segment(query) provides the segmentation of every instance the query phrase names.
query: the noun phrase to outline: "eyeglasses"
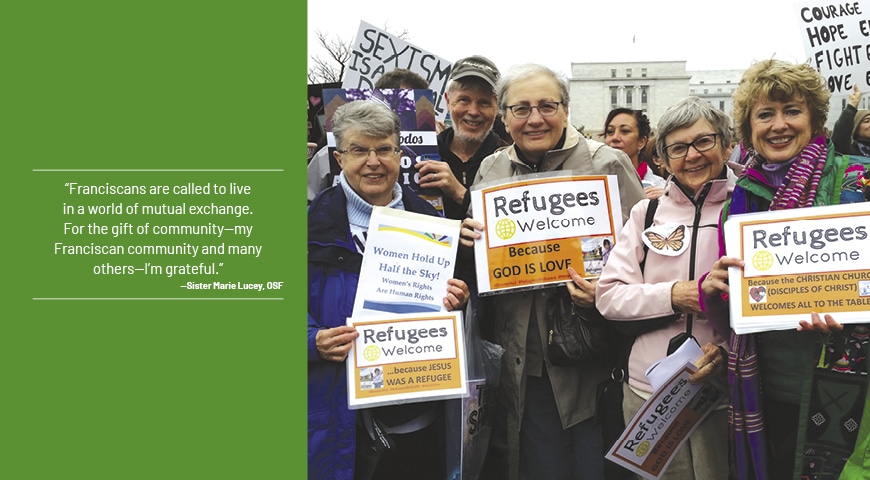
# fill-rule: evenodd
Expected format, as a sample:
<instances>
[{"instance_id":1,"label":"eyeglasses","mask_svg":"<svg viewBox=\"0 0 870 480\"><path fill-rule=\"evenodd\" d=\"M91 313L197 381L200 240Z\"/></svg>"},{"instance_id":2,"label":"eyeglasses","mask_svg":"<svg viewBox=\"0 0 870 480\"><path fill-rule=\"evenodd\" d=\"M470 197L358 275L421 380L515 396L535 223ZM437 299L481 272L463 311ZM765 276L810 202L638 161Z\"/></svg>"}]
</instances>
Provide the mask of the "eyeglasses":
<instances>
[{"instance_id":1,"label":"eyeglasses","mask_svg":"<svg viewBox=\"0 0 870 480\"><path fill-rule=\"evenodd\" d=\"M664 151L669 159L682 159L686 157L689 151L689 146L694 147L697 152L704 152L710 150L716 146L718 134L713 133L700 136L690 143L675 143L664 147Z\"/></svg>"},{"instance_id":2,"label":"eyeglasses","mask_svg":"<svg viewBox=\"0 0 870 480\"><path fill-rule=\"evenodd\" d=\"M538 106L521 105L523 104L506 106L507 109L510 110L514 117L521 119L529 118L533 109L537 109L540 115L545 117L556 115L559 105L563 102L541 102Z\"/></svg>"},{"instance_id":3,"label":"eyeglasses","mask_svg":"<svg viewBox=\"0 0 870 480\"><path fill-rule=\"evenodd\" d=\"M400 148L391 146L382 146L372 149L359 146L353 146L344 150L335 150L342 154L347 154L352 158L358 160L368 157L370 152L374 152L379 159L384 160L388 160L393 159L395 155L402 151Z\"/></svg>"}]
</instances>

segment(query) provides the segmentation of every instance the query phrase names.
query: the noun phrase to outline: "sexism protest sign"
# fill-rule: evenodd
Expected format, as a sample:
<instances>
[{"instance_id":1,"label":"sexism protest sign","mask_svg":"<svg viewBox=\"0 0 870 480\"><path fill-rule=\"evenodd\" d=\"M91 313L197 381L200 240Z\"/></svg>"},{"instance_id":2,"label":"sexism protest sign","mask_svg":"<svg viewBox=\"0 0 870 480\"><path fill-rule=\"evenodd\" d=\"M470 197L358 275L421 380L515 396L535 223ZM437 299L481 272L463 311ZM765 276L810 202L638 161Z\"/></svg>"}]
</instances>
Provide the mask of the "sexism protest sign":
<instances>
[{"instance_id":1,"label":"sexism protest sign","mask_svg":"<svg viewBox=\"0 0 870 480\"><path fill-rule=\"evenodd\" d=\"M830 314L840 323L865 323L870 305L870 203L850 204L734 215L725 222L724 229L727 255L742 258L745 262L744 269L729 268L731 324L737 334L796 328L800 320L809 320L811 312Z\"/></svg>"},{"instance_id":2,"label":"sexism protest sign","mask_svg":"<svg viewBox=\"0 0 870 480\"><path fill-rule=\"evenodd\" d=\"M452 63L361 20L357 36L352 46L351 56L347 63L347 69L342 84L343 89L373 89L375 81L385 73L397 68L407 69L419 74L429 82L429 88L436 92L435 111L438 120L444 121L447 113L444 96L448 78L452 69Z\"/></svg>"},{"instance_id":3,"label":"sexism protest sign","mask_svg":"<svg viewBox=\"0 0 870 480\"><path fill-rule=\"evenodd\" d=\"M601 246L605 239L612 245L621 227L621 208L616 176L585 176L573 175L569 172L550 172L513 178L509 182L474 186L471 190L473 217L485 225L482 238L475 242L475 257L479 294L484 295L514 289L534 288L571 280L567 268L572 267L583 277L593 277L600 274L603 263Z\"/></svg>"}]
</instances>

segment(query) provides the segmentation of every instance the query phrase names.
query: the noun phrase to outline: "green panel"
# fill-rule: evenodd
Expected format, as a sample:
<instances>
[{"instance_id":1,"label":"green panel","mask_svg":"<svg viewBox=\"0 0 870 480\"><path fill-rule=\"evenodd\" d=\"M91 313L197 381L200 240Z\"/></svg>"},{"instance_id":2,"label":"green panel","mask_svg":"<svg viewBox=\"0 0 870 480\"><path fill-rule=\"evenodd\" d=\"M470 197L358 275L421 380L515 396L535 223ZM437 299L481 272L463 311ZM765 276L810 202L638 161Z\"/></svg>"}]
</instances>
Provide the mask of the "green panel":
<instances>
[{"instance_id":1,"label":"green panel","mask_svg":"<svg viewBox=\"0 0 870 480\"><path fill-rule=\"evenodd\" d=\"M183 1L129 2L87 0L75 2L7 2L0 9L2 44L2 188L4 281L0 319L0 479L240 479L303 478L306 461L305 378L305 159L305 3L270 1L228 2ZM68 183L92 186L145 185L149 193L124 195L71 193ZM120 245L124 254L64 254L56 245ZM250 215L190 213L190 206L249 205ZM211 285L273 283L273 290L186 289L187 283ZM143 205L186 205L184 215L142 214ZM138 251L142 245L197 246L197 256L184 249L172 254ZM206 226L204 233L161 235L154 228L187 225ZM191 184L211 187L209 194L180 195L170 190ZM214 186L249 185L251 194L214 194ZM230 246L262 246L260 255L228 253ZM120 206L122 213L90 214L87 206ZM150 186L170 186L169 194L150 193ZM237 226L253 227L249 235L230 231ZM211 224L228 228L219 238ZM215 253L201 253L202 246L215 247ZM201 264L215 269L192 273Z\"/></svg>"}]
</instances>

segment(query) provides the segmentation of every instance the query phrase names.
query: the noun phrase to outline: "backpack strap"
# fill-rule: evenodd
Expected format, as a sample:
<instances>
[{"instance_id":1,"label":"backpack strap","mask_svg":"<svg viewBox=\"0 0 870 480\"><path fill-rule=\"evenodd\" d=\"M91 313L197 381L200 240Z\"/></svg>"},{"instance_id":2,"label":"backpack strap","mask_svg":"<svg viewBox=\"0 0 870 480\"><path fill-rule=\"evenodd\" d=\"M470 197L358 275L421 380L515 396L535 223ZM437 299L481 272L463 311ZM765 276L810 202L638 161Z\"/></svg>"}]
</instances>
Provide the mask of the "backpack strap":
<instances>
[{"instance_id":1,"label":"backpack strap","mask_svg":"<svg viewBox=\"0 0 870 480\"><path fill-rule=\"evenodd\" d=\"M644 225L644 231L652 226L653 220L659 203L658 198L656 198L649 201L648 207L646 213ZM643 245L643 258L640 263L640 269L643 274L644 271L647 254L649 249L645 242Z\"/></svg>"}]
</instances>

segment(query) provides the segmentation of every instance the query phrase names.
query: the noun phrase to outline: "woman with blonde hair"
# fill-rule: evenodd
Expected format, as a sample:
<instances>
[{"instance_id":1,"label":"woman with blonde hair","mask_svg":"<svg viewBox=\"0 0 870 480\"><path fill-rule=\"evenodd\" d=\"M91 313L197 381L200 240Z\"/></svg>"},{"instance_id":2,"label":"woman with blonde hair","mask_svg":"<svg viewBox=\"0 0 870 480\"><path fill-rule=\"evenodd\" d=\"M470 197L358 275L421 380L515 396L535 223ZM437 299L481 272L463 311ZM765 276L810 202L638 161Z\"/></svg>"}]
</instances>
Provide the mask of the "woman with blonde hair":
<instances>
[{"instance_id":1,"label":"woman with blonde hair","mask_svg":"<svg viewBox=\"0 0 870 480\"><path fill-rule=\"evenodd\" d=\"M867 324L840 325L832 316L814 312L792 329L740 335L731 332L728 367L731 392L729 409L732 473L738 478L775 479L816 478L835 478L853 449L867 391ZM855 172L847 158L837 154L825 131L830 93L823 77L809 65L771 59L757 63L748 68L733 95L733 117L738 135L750 154L745 170L723 210L721 221L735 214L801 208L851 202L856 192ZM722 332L728 332L728 267L743 268L743 259L722 256L701 282L701 307L705 314ZM821 354L840 361L819 362ZM725 252L720 229L720 255Z\"/></svg>"}]
</instances>

